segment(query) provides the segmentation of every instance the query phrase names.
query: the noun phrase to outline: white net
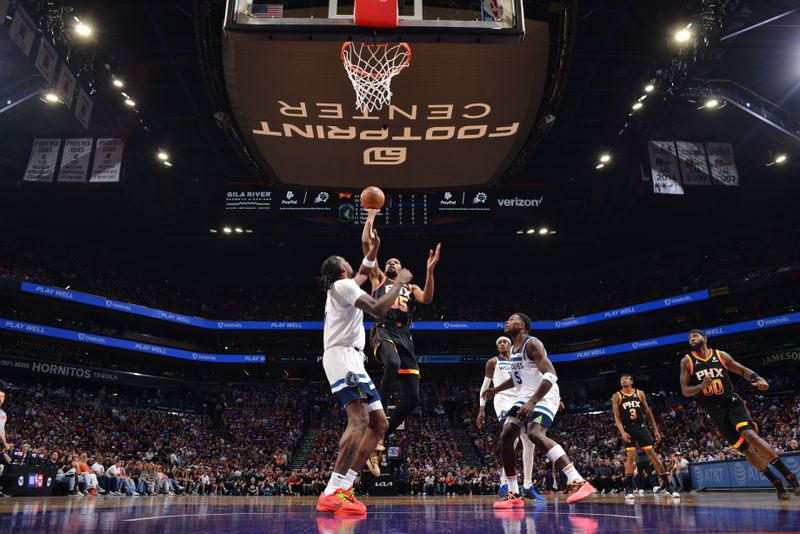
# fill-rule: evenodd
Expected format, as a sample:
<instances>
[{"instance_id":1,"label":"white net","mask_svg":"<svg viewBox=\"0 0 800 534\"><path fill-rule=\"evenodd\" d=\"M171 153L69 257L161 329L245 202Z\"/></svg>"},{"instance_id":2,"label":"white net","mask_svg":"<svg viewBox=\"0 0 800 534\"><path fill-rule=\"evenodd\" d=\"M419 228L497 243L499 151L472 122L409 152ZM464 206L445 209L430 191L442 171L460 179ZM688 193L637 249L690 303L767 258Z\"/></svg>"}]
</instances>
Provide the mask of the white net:
<instances>
[{"instance_id":1,"label":"white net","mask_svg":"<svg viewBox=\"0 0 800 534\"><path fill-rule=\"evenodd\" d=\"M356 109L372 111L381 109L385 105L390 104L392 95L391 88L391 79L409 65L411 57L411 49L407 43L387 44L369 44L352 42L348 41L343 44L341 54L345 69L356 93Z\"/></svg>"}]
</instances>

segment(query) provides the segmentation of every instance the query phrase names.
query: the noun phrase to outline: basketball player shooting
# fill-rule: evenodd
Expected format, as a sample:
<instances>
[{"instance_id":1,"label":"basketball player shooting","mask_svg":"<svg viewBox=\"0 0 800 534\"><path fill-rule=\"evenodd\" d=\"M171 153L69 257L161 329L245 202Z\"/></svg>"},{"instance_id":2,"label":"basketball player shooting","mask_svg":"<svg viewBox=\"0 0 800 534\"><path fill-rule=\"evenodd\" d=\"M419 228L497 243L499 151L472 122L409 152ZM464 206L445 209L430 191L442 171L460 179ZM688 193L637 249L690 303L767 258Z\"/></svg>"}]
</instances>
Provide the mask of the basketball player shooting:
<instances>
[{"instance_id":1,"label":"basketball player shooting","mask_svg":"<svg viewBox=\"0 0 800 534\"><path fill-rule=\"evenodd\" d=\"M402 265L399 259L391 258L387 261L383 270L376 264L369 273L373 297L379 298L396 289L399 291L389 310L380 314L370 314L377 319L370 332L373 354L382 364L384 368L380 388L380 396L388 402L396 383L400 390L400 399L392 413L384 438L389 437L420 403L419 384L419 366L415 353L413 338L410 329L413 311L417 303L428 304L432 301L434 292L434 270L440 258L441 244L437 244L435 251L430 249L427 261L426 279L424 288L402 281L397 274L402 271ZM370 245L370 236L378 209L369 209L362 235L362 247L366 255ZM384 449L383 439L376 448L376 454L369 459L368 467L375 476L380 474L379 462L380 454Z\"/></svg>"},{"instance_id":2,"label":"basketball player shooting","mask_svg":"<svg viewBox=\"0 0 800 534\"><path fill-rule=\"evenodd\" d=\"M375 263L380 241L376 231L371 229L369 249L355 277L352 266L341 256L331 256L324 261L321 267L320 285L327 295L325 309L323 366L333 394L347 413L347 426L339 441L339 449L334 468L326 488L319 496L316 507L317 511L358 516L366 512L366 506L355 497L352 487L358 473L383 435L388 425L379 394L365 369L363 349L365 342L363 311L375 316L383 316L413 276L407 269L399 270L396 275L397 283L377 300L359 288L367 279Z\"/></svg>"}]
</instances>

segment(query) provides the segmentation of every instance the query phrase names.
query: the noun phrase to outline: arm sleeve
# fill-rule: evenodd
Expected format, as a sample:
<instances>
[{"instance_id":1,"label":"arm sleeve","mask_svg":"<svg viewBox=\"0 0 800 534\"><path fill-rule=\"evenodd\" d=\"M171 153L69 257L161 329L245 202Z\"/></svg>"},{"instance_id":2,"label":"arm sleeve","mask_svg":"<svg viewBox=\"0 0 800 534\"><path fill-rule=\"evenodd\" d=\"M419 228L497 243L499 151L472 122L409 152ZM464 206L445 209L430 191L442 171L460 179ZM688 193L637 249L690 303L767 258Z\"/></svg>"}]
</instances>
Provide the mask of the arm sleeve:
<instances>
[{"instance_id":1,"label":"arm sleeve","mask_svg":"<svg viewBox=\"0 0 800 534\"><path fill-rule=\"evenodd\" d=\"M335 282L333 288L342 303L346 306L354 306L355 302L363 295L367 293L359 287L353 279L346 279Z\"/></svg>"},{"instance_id":2,"label":"arm sleeve","mask_svg":"<svg viewBox=\"0 0 800 534\"><path fill-rule=\"evenodd\" d=\"M486 401L487 400L483 398L483 393L490 388L489 387L489 386L492 381L493 380L487 377L484 377L484 380L480 390L479 397L479 404L481 407L485 406Z\"/></svg>"}]
</instances>

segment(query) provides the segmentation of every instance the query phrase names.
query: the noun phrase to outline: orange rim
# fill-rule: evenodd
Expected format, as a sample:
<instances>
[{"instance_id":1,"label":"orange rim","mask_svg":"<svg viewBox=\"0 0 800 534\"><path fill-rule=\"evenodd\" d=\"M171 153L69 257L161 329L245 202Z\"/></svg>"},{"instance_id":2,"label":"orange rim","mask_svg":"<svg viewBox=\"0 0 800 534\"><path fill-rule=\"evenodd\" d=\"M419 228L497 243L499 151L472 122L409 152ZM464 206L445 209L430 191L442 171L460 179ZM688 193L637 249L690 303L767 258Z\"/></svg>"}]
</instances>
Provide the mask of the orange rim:
<instances>
[{"instance_id":1,"label":"orange rim","mask_svg":"<svg viewBox=\"0 0 800 534\"><path fill-rule=\"evenodd\" d=\"M389 71L380 73L370 73L357 68L350 62L346 55L346 50L350 45L355 44L351 41L345 41L342 46L340 55L346 69L362 77L381 78L395 75L410 64L411 58L411 49L407 42L397 43L406 50L407 56L405 61L400 65ZM381 43L377 44L362 44L366 47L377 47L388 48L389 43Z\"/></svg>"}]
</instances>

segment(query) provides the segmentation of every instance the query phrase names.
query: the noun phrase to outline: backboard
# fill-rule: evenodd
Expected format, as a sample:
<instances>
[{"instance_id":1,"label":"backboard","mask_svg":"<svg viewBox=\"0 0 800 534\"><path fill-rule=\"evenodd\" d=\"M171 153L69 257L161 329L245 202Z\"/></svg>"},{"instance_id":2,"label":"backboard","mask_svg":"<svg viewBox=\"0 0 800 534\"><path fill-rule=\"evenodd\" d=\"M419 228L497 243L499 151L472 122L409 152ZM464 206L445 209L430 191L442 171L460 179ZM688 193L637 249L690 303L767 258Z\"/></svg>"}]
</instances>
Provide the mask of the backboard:
<instances>
[{"instance_id":1,"label":"backboard","mask_svg":"<svg viewBox=\"0 0 800 534\"><path fill-rule=\"evenodd\" d=\"M289 0L284 4L253 4L246 0L229 0L223 43L225 77L230 106L247 150L271 179L281 184L320 187L357 188L369 184L396 190L483 186L499 178L512 165L542 117L541 102L551 100L555 77L549 66L560 55L551 45L551 29L556 9L537 19L525 17L521 0L449 1L413 0L399 5L396 28L367 28L354 25L352 0L332 0L321 2ZM409 43L413 60L391 83L391 104L374 111L355 108L355 94L340 56L344 41L375 43Z\"/></svg>"}]
</instances>

